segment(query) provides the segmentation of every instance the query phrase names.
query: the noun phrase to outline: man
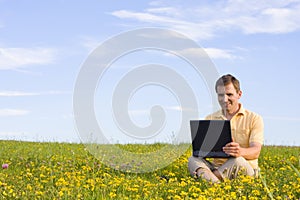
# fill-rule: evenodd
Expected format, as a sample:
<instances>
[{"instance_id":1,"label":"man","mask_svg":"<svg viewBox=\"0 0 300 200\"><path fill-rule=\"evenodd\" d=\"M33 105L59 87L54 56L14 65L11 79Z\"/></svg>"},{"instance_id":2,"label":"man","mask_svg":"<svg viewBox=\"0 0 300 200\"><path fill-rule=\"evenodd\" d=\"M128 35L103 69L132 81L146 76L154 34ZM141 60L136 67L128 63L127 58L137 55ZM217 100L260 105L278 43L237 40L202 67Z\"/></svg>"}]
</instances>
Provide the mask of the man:
<instances>
[{"instance_id":1,"label":"man","mask_svg":"<svg viewBox=\"0 0 300 200\"><path fill-rule=\"evenodd\" d=\"M196 176L215 183L221 182L224 178L233 179L237 177L238 173L242 173L251 176L256 176L258 168L258 159L263 143L263 135L264 127L262 118L257 114L248 110L244 109L242 105L239 101L242 95L239 82L234 76L227 74L218 79L215 86L215 89L218 96L218 101L222 109L206 117L206 119L219 120L230 120L233 142L227 144L223 149L224 152L232 156L228 159L214 158L213 161L209 161L204 158L190 156L188 163L188 167L192 176L196 175Z\"/></svg>"}]
</instances>

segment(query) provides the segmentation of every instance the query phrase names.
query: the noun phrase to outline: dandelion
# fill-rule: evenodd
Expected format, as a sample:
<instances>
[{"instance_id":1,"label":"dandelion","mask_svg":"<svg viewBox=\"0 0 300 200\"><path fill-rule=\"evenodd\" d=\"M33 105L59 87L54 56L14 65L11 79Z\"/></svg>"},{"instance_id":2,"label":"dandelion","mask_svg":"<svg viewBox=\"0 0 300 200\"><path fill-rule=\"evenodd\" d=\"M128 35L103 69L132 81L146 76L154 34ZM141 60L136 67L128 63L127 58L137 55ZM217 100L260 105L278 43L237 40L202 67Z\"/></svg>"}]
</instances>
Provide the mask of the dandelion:
<instances>
[{"instance_id":1,"label":"dandelion","mask_svg":"<svg viewBox=\"0 0 300 200\"><path fill-rule=\"evenodd\" d=\"M231 188L231 186L229 185L227 185L223 188L226 190L230 190Z\"/></svg>"},{"instance_id":2,"label":"dandelion","mask_svg":"<svg viewBox=\"0 0 300 200\"><path fill-rule=\"evenodd\" d=\"M255 190L252 191L252 195L253 194L257 196L260 195L260 191L255 189Z\"/></svg>"},{"instance_id":3,"label":"dandelion","mask_svg":"<svg viewBox=\"0 0 300 200\"><path fill-rule=\"evenodd\" d=\"M231 198L236 199L236 197L237 197L235 192L231 192L230 195Z\"/></svg>"}]
</instances>

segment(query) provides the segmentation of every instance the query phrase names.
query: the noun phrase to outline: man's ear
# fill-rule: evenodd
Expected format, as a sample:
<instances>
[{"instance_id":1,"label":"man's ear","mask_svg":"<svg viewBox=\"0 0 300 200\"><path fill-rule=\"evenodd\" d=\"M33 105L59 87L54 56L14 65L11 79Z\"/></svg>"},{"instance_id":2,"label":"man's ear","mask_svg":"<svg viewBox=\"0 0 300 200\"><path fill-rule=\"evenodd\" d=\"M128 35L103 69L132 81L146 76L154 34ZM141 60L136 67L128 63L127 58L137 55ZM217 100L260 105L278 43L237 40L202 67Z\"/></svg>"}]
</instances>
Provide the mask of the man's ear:
<instances>
[{"instance_id":1,"label":"man's ear","mask_svg":"<svg viewBox=\"0 0 300 200\"><path fill-rule=\"evenodd\" d=\"M242 91L240 90L239 89L238 95L239 97L238 98L240 99L242 95Z\"/></svg>"}]
</instances>

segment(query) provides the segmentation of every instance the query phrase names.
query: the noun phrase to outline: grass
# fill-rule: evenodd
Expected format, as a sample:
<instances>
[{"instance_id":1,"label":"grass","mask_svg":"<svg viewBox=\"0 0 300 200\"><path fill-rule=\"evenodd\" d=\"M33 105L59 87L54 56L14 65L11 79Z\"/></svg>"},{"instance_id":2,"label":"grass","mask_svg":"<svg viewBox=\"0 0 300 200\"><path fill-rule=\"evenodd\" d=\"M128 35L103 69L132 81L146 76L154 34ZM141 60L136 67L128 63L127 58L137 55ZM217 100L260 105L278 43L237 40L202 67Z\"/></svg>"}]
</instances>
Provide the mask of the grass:
<instances>
[{"instance_id":1,"label":"grass","mask_svg":"<svg viewBox=\"0 0 300 200\"><path fill-rule=\"evenodd\" d=\"M85 146L81 144L53 143L41 143L10 141L0 141L1 148L0 155L0 164L8 163L8 169L0 169L0 199L130 199L300 199L300 177L299 173L300 167L300 147L290 147L268 146L263 147L259 161L261 171L259 179L244 176L232 181L226 180L220 184L214 185L204 181L195 179L188 174L187 167L187 160L190 155L190 147L179 145L156 144L150 145L116 145L112 148L112 145L103 145ZM160 153L164 149L171 149L169 156L174 158L173 162L163 162L167 159ZM143 155L143 160L133 160L127 155ZM152 173L150 168L145 171L140 170L149 167L162 166ZM118 149L119 153L108 154L111 149ZM99 154L91 154L91 148ZM183 156L178 157L178 151L182 152ZM141 168L136 168L139 163Z\"/></svg>"}]
</instances>

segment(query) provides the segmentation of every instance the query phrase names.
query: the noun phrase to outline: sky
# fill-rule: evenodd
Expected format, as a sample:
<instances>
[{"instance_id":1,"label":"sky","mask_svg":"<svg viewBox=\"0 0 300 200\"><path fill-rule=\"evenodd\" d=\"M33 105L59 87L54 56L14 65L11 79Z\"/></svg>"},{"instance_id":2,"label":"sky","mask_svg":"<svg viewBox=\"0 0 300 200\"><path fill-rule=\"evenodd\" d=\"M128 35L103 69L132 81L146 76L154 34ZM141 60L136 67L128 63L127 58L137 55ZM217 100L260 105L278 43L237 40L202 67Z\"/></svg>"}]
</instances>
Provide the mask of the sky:
<instances>
[{"instance_id":1,"label":"sky","mask_svg":"<svg viewBox=\"0 0 300 200\"><path fill-rule=\"evenodd\" d=\"M300 109L298 105L300 101L298 77L300 70L299 54L300 34L300 0L287 0L283 1L273 0L247 1L240 0L194 1L148 1L142 0L129 3L128 1L82 1L60 0L37 1L29 0L18 1L14 0L0 0L0 139L7 140L81 142L82 136L76 124L74 112L74 92L78 77L85 62L96 48L111 39L130 31L152 27L175 31L196 42L206 53L220 75L231 73L240 80L243 93L241 100L244 107L263 116L265 127L265 145L300 145ZM197 77L190 65L171 53L154 49L145 49L125 54L114 60L99 80L94 94L94 108L97 121L103 128L105 137L111 142L156 141L172 140L181 121L179 114L185 109L177 103L181 101L168 88L158 84L140 87L134 90L129 99L120 99L116 103L128 103L128 112L132 121L139 126L144 127L151 123L150 110L153 105L160 105L165 109L166 119L164 130L142 139L120 132L111 113L113 90L124 76L136 67L153 63L171 67L185 79L195 93L199 107L199 118L203 118L212 111L213 92L207 89L204 77ZM160 35L153 35L154 40L159 40ZM118 45L111 48L117 49Z\"/></svg>"}]
</instances>

